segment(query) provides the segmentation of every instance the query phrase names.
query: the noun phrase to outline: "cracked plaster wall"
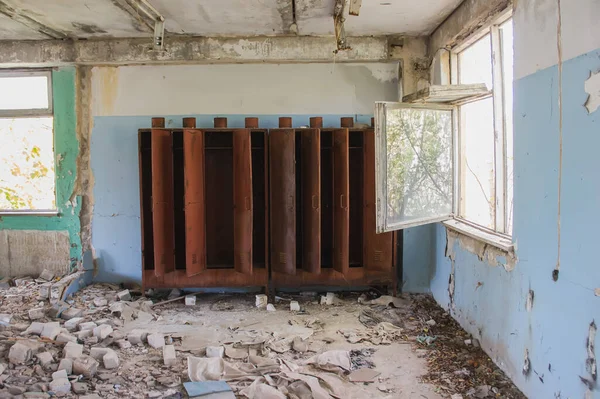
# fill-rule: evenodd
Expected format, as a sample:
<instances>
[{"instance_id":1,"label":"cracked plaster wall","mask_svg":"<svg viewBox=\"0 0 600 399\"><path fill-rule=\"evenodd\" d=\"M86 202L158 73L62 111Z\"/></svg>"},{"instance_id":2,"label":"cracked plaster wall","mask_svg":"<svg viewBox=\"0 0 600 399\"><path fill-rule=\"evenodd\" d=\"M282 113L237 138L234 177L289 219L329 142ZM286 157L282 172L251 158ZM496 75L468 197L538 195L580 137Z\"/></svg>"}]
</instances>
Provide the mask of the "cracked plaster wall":
<instances>
[{"instance_id":1,"label":"cracked plaster wall","mask_svg":"<svg viewBox=\"0 0 600 399\"><path fill-rule=\"evenodd\" d=\"M597 1L519 0L515 2L514 165L514 238L517 259L513 267L501 267L505 259L487 255L487 249L482 245L447 232L441 224L436 227L434 268L430 287L437 301L451 312L458 321L481 342L482 346L529 398L592 398L600 395L596 380L596 324L600 316L600 297L594 295L600 285L600 270L597 266L597 227L600 222L600 210L597 205L600 198L600 158L596 155L600 144L600 111L588 108L597 97L590 79L600 68L600 37L597 33L597 22L600 17L600 5Z\"/></svg>"}]
</instances>

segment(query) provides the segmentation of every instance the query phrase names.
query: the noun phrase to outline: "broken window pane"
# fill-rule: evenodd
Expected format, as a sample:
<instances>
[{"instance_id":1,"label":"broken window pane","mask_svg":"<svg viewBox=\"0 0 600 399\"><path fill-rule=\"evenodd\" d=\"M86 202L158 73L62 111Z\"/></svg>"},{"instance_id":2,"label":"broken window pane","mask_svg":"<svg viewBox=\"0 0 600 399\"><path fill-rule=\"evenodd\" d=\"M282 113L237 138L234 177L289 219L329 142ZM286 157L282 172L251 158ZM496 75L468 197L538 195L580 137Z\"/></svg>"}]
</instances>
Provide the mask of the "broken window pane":
<instances>
[{"instance_id":1,"label":"broken window pane","mask_svg":"<svg viewBox=\"0 0 600 399\"><path fill-rule=\"evenodd\" d=\"M452 214L453 184L452 147L453 142L452 125L452 111L448 109L433 109L401 107L387 109L385 126L387 167L386 176L387 186L387 197L386 222L387 226L419 220L444 217Z\"/></svg>"},{"instance_id":2,"label":"broken window pane","mask_svg":"<svg viewBox=\"0 0 600 399\"><path fill-rule=\"evenodd\" d=\"M44 75L24 76L12 76L0 76L0 110L13 110L36 109L49 109L49 103L48 76Z\"/></svg>"},{"instance_id":3,"label":"broken window pane","mask_svg":"<svg viewBox=\"0 0 600 399\"><path fill-rule=\"evenodd\" d=\"M4 165L0 170L0 210L55 210L55 181L53 147L53 117L48 117L34 118L0 118L0 165Z\"/></svg>"}]
</instances>

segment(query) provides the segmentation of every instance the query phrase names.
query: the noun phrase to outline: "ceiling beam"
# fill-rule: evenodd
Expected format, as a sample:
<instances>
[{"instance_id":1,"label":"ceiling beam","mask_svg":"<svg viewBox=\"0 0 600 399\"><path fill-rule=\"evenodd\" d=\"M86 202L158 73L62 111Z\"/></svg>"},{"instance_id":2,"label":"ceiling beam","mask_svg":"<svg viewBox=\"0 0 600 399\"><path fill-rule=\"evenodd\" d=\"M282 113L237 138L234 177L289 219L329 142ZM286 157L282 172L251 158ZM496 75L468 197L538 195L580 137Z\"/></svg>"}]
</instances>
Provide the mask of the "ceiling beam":
<instances>
[{"instance_id":1,"label":"ceiling beam","mask_svg":"<svg viewBox=\"0 0 600 399\"><path fill-rule=\"evenodd\" d=\"M154 22L144 13L139 10L131 0L111 0L112 3L117 7L128 14L130 16L135 29L141 32L147 32L149 33L154 31Z\"/></svg>"},{"instance_id":2,"label":"ceiling beam","mask_svg":"<svg viewBox=\"0 0 600 399\"><path fill-rule=\"evenodd\" d=\"M33 30L41 33L53 39L63 39L67 37L66 33L61 32L43 24L22 12L21 10L17 10L0 0L0 14L4 14L15 21L20 23L28 27Z\"/></svg>"},{"instance_id":3,"label":"ceiling beam","mask_svg":"<svg viewBox=\"0 0 600 399\"><path fill-rule=\"evenodd\" d=\"M405 43L403 47L394 46L388 37L349 37L348 41L352 44L352 49L333 54L337 47L335 37L288 36L233 38L183 37L175 36L166 38L164 51L152 51L152 40L148 39L110 39L62 41L53 40L43 41L0 41L0 67L54 66L78 64L83 65L175 64L196 63L275 63L298 62L371 62L392 61L403 57L410 47ZM423 38L406 38L403 40L423 42ZM393 56L389 55L393 48Z\"/></svg>"}]
</instances>

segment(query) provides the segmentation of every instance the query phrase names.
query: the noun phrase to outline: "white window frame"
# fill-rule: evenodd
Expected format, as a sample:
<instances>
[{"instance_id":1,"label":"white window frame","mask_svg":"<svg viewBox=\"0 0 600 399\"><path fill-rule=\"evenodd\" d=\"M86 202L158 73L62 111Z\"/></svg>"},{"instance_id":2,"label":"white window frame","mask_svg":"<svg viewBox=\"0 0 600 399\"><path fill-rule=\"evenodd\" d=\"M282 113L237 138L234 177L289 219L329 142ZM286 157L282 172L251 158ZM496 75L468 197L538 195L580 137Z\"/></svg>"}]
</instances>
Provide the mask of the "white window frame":
<instances>
[{"instance_id":1,"label":"white window frame","mask_svg":"<svg viewBox=\"0 0 600 399\"><path fill-rule=\"evenodd\" d=\"M0 118L21 117L44 116L53 116L52 87L52 75L51 70L7 70L6 71L0 70L0 78L11 77L23 77L46 76L48 84L47 86L48 106L47 108L15 109L0 109Z\"/></svg>"},{"instance_id":2,"label":"white window frame","mask_svg":"<svg viewBox=\"0 0 600 399\"><path fill-rule=\"evenodd\" d=\"M50 117L54 118L53 102L52 69L19 70L12 69L10 70L0 70L0 78L9 77L21 77L44 76L47 78L47 90L48 106L44 108L5 109L0 109L0 118L22 118L45 117ZM18 210L0 209L0 216L23 215L54 216L58 214L58 204L56 204L56 176L55 178L54 191L55 205L55 209L24 209ZM52 141L54 142L54 127L52 130ZM53 145L53 153L54 151L54 144ZM53 158L56 158L54 153Z\"/></svg>"},{"instance_id":3,"label":"white window frame","mask_svg":"<svg viewBox=\"0 0 600 399\"><path fill-rule=\"evenodd\" d=\"M438 215L427 219L393 223L387 220L387 177L386 127L385 103L376 103L375 119L376 153L376 190L377 204L376 209L377 229L378 233L442 221L445 226L452 229L508 252L513 251L512 237L506 233L507 185L506 175L507 165L506 150L505 109L501 46L500 26L513 17L511 10L499 16L493 23L482 28L451 50L449 67L451 84L458 85L458 54L488 34L491 36L492 72L493 88L486 94L451 103L454 107L453 115L453 147L452 151L453 163L453 214L448 216ZM461 185L461 167L463 156L461 149L460 106L472 102L493 97L494 117L494 126L495 200L494 229L490 229L460 217ZM426 102L421 104L387 103L389 107L439 109L440 104Z\"/></svg>"},{"instance_id":4,"label":"white window frame","mask_svg":"<svg viewBox=\"0 0 600 399\"><path fill-rule=\"evenodd\" d=\"M455 190L456 196L454 220L443 223L448 227L507 250L512 248L512 238L507 232L507 212L508 206L506 173L507 169L507 158L505 109L502 54L500 26L513 17L512 11L508 11L499 16L492 24L482 28L458 45L451 49L450 58L450 75L452 84L458 84L460 75L459 64L459 54L490 33L492 64L492 74L493 88L487 96L463 102L461 105L487 98L493 98L494 120L494 157L495 183L494 230L468 220L461 215L461 206L462 190L461 183L463 153L460 113L460 108L457 113L458 124L456 133L457 139L457 156L460 161L456 165L457 171L455 183Z\"/></svg>"}]
</instances>

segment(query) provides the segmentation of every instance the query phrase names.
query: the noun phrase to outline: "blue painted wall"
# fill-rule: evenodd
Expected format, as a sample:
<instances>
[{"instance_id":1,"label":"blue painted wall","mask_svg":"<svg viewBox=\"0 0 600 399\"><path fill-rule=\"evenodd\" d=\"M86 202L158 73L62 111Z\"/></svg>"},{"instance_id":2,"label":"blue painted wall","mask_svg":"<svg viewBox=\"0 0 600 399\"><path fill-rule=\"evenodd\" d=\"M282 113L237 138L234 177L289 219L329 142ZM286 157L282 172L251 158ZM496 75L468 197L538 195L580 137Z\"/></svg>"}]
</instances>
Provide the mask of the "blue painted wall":
<instances>
[{"instance_id":1,"label":"blue painted wall","mask_svg":"<svg viewBox=\"0 0 600 399\"><path fill-rule=\"evenodd\" d=\"M517 247L518 261L514 270L509 272L501 266L492 267L455 243L454 249L455 287L453 307L450 302L448 284L453 262L446 255L446 229L440 225L436 226L434 267L431 289L437 301L448 309L463 326L481 340L483 347L530 398L583 398L587 388L579 376L592 380L586 368L588 331L592 321L600 319L600 298L594 295L594 288L600 287L600 268L597 264L597 227L600 223L600 156L600 110L589 115L584 105L588 96L583 86L591 72L600 70L600 49L563 62L562 75L563 130L562 161L560 272L558 281L553 281L552 273L558 262L558 210L560 154L558 98L559 94L559 71L556 65L529 75L515 82L514 128L515 212L514 237ZM529 289L534 290L534 304L530 312L525 308ZM531 363L531 372L526 376L522 372L526 350ZM592 395L600 395L594 387Z\"/></svg>"},{"instance_id":2,"label":"blue painted wall","mask_svg":"<svg viewBox=\"0 0 600 399\"><path fill-rule=\"evenodd\" d=\"M151 117L147 116L139 117L112 116L108 117L95 117L91 142L91 165L94 176L94 204L92 230L92 243L96 253L98 270L95 280L102 282L141 282L141 255L138 144L137 130L150 126ZM433 253L427 245L429 234L427 227L415 229L415 235L409 236L405 265L410 263L408 285L404 288L421 292L428 290L429 257L424 261L423 254L428 256ZM181 127L183 116L193 116L197 118L197 126L212 126L214 116L226 116L230 127L243 127L245 116L259 116L260 126L266 128L274 128L278 126L279 115L179 115L166 117L167 127ZM370 123L371 115L323 115L324 126L339 126L340 117L354 116L357 123ZM310 115L293 115L294 126L308 125Z\"/></svg>"}]
</instances>

